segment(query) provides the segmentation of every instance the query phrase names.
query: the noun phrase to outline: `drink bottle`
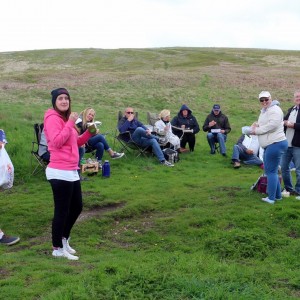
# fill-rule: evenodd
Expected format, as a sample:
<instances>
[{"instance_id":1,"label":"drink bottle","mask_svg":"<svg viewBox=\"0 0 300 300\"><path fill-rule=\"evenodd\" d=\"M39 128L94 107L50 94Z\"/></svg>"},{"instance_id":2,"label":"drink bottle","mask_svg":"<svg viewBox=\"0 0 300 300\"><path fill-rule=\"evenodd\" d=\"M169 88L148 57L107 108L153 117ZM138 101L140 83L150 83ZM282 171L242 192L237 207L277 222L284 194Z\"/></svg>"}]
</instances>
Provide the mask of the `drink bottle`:
<instances>
[{"instance_id":1,"label":"drink bottle","mask_svg":"<svg viewBox=\"0 0 300 300\"><path fill-rule=\"evenodd\" d=\"M105 162L102 167L102 176L106 178L109 178L110 176L110 164L108 160L105 160Z\"/></svg>"}]
</instances>

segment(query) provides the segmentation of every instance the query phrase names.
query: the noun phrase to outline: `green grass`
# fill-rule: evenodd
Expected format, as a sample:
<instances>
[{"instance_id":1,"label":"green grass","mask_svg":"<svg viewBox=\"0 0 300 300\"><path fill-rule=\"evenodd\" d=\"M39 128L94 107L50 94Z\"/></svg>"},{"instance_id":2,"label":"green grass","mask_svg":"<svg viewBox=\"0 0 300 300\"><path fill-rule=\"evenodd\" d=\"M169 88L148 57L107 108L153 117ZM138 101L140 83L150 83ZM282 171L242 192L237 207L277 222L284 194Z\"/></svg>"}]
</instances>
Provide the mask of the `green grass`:
<instances>
[{"instance_id":1,"label":"green grass","mask_svg":"<svg viewBox=\"0 0 300 300\"><path fill-rule=\"evenodd\" d=\"M131 49L109 50L94 49L52 50L0 53L0 128L5 128L9 142L6 148L15 166L15 183L13 188L0 193L1 228L9 234L19 234L22 242L11 247L0 247L0 299L222 299L298 299L300 295L299 267L300 203L291 197L273 206L260 202L261 195L249 190L261 173L260 168L243 166L237 170L233 169L230 160L233 145L241 134L241 127L253 123L259 114L258 92L265 89L270 91L274 98L280 100L284 111L290 106L294 90L298 88L300 63L300 52L267 50L214 48L161 48L157 49ZM64 85L70 91L73 110L78 112L91 105L97 110L97 119L103 122L102 129L112 147L117 151L121 147L114 139L118 111L130 105L139 113L139 117L145 124L147 111L158 112L167 107L174 116L183 102L189 105L201 126L214 103L219 103L224 113L228 115L232 129L227 142L228 159L220 155L210 156L205 133L198 133L195 153L181 155L181 161L173 168L166 168L159 165L154 157L136 159L130 154L119 160L111 161L111 178L102 180L100 174L83 183L84 211L73 229L71 245L77 249L80 257L78 262L53 259L51 255L51 221L53 214L53 201L50 187L43 173L31 177L31 149L33 138L33 123L42 122L44 112L51 105L50 90Z\"/></svg>"}]
</instances>

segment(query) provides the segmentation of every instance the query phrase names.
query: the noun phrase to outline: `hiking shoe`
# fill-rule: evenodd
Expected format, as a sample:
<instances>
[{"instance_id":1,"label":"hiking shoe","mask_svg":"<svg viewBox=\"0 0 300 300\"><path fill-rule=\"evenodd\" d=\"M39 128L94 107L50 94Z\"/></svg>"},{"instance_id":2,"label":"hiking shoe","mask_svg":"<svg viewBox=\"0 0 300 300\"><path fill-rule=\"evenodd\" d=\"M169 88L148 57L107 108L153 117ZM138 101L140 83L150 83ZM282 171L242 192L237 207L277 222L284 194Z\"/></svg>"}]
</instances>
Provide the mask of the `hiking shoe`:
<instances>
[{"instance_id":1,"label":"hiking shoe","mask_svg":"<svg viewBox=\"0 0 300 300\"><path fill-rule=\"evenodd\" d=\"M124 156L124 153L122 153L114 152L114 153L111 157L112 159L116 159L120 158Z\"/></svg>"},{"instance_id":2,"label":"hiking shoe","mask_svg":"<svg viewBox=\"0 0 300 300\"><path fill-rule=\"evenodd\" d=\"M19 243L20 238L18 237L11 237L6 235L2 235L4 236L0 239L0 244L8 245L12 245L17 243L18 241Z\"/></svg>"},{"instance_id":3,"label":"hiking shoe","mask_svg":"<svg viewBox=\"0 0 300 300\"><path fill-rule=\"evenodd\" d=\"M161 162L161 164L169 167L173 167L175 165L173 164L172 164L166 160L165 160Z\"/></svg>"},{"instance_id":4,"label":"hiking shoe","mask_svg":"<svg viewBox=\"0 0 300 300\"><path fill-rule=\"evenodd\" d=\"M69 239L63 238L62 241L64 251L65 249L68 253L73 254L77 253L76 252L76 250L71 247L70 247L69 243Z\"/></svg>"},{"instance_id":5,"label":"hiking shoe","mask_svg":"<svg viewBox=\"0 0 300 300\"><path fill-rule=\"evenodd\" d=\"M180 148L179 151L181 153L189 152L189 150L185 148Z\"/></svg>"},{"instance_id":6,"label":"hiking shoe","mask_svg":"<svg viewBox=\"0 0 300 300\"><path fill-rule=\"evenodd\" d=\"M52 256L57 257L65 257L70 260L77 260L80 258L77 256L75 256L71 254L66 250L63 248L56 248L58 249L54 249L52 253Z\"/></svg>"},{"instance_id":7,"label":"hiking shoe","mask_svg":"<svg viewBox=\"0 0 300 300\"><path fill-rule=\"evenodd\" d=\"M241 166L240 162L236 161L235 161L233 165L234 168L240 168Z\"/></svg>"},{"instance_id":8,"label":"hiking shoe","mask_svg":"<svg viewBox=\"0 0 300 300\"><path fill-rule=\"evenodd\" d=\"M270 204L274 204L275 202L275 200L270 200L267 196L266 198L262 198L261 200Z\"/></svg>"},{"instance_id":9,"label":"hiking shoe","mask_svg":"<svg viewBox=\"0 0 300 300\"><path fill-rule=\"evenodd\" d=\"M216 153L215 150L211 150L210 153L211 154L215 154Z\"/></svg>"},{"instance_id":10,"label":"hiking shoe","mask_svg":"<svg viewBox=\"0 0 300 300\"><path fill-rule=\"evenodd\" d=\"M292 196L299 196L299 193L293 190L292 191L290 190L287 191L290 192L291 197Z\"/></svg>"},{"instance_id":11,"label":"hiking shoe","mask_svg":"<svg viewBox=\"0 0 300 300\"><path fill-rule=\"evenodd\" d=\"M227 157L227 154L226 153L222 153L222 156Z\"/></svg>"}]
</instances>

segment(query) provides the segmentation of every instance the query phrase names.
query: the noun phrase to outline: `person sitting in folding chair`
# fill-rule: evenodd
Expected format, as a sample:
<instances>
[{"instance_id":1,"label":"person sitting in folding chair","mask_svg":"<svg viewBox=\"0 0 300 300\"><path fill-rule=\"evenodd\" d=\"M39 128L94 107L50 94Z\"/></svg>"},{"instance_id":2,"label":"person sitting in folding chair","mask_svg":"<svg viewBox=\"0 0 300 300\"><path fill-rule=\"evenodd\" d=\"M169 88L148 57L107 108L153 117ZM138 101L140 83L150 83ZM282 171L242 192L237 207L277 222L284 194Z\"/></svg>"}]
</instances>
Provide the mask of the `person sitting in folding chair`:
<instances>
[{"instance_id":1,"label":"person sitting in folding chair","mask_svg":"<svg viewBox=\"0 0 300 300\"><path fill-rule=\"evenodd\" d=\"M124 116L121 118L118 124L118 129L121 134L129 131L131 135L132 140L137 144L144 148L151 146L154 153L160 162L162 164L166 166L173 167L174 165L170 163L166 160L162 151L160 147L159 143L163 144L166 142L165 138L160 138L157 136L153 135L150 129L147 129L147 127L135 118L133 108L127 107L125 110Z\"/></svg>"},{"instance_id":2,"label":"person sitting in folding chair","mask_svg":"<svg viewBox=\"0 0 300 300\"><path fill-rule=\"evenodd\" d=\"M207 136L207 140L209 145L211 149L211 154L215 154L216 148L216 143L219 143L220 149L220 151L223 156L227 156L226 153L226 146L225 144L227 139L227 135L231 130L230 124L227 116L221 112L220 105L216 104L213 107L211 112L207 117L205 121L203 126L203 130L204 132L208 132Z\"/></svg>"},{"instance_id":3,"label":"person sitting in folding chair","mask_svg":"<svg viewBox=\"0 0 300 300\"><path fill-rule=\"evenodd\" d=\"M172 128L170 122L170 110L164 109L159 113L160 120L156 121L154 126L158 131L158 135L161 131L167 140L167 142L171 144L171 147L179 152L181 152L180 144L180 140L178 136L174 134L173 135Z\"/></svg>"},{"instance_id":4,"label":"person sitting in folding chair","mask_svg":"<svg viewBox=\"0 0 300 300\"><path fill-rule=\"evenodd\" d=\"M185 104L183 104L180 109L180 110L177 115L173 118L171 122L174 134L176 134L180 139L181 152L186 152L189 150L185 148L187 143L188 143L190 152L193 152L194 150L195 145L196 141L196 136L195 136L200 130L199 125L196 118L192 113L192 110Z\"/></svg>"},{"instance_id":5,"label":"person sitting in folding chair","mask_svg":"<svg viewBox=\"0 0 300 300\"><path fill-rule=\"evenodd\" d=\"M122 157L125 153L119 153L112 150L105 138L103 134L98 133L91 137L88 141L85 146L79 148L79 159L81 160L87 150L91 151L96 150L96 155L95 153L96 158L99 163L99 167L102 168L102 159L104 152L104 150L107 151L112 159L117 159ZM95 114L95 110L89 107L80 113L80 115L76 122L76 127L79 133L79 134L83 134L87 130L88 124L94 122Z\"/></svg>"}]
</instances>

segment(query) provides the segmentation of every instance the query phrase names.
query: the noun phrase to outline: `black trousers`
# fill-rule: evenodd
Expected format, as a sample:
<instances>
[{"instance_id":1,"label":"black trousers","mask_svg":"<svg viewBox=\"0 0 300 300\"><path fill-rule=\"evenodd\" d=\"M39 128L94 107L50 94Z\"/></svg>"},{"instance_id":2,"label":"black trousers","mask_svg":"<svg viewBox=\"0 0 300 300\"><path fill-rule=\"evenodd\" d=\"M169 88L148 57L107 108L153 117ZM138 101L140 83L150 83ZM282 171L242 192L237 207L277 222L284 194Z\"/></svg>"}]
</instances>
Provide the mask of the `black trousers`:
<instances>
[{"instance_id":1,"label":"black trousers","mask_svg":"<svg viewBox=\"0 0 300 300\"><path fill-rule=\"evenodd\" d=\"M64 237L68 239L70 235L71 230L82 210L82 198L81 185L80 180L73 182L66 181L62 180L53 179L49 181L52 188L54 200L54 216L52 222L52 241L53 247L58 247L62 248L62 238Z\"/></svg>"},{"instance_id":2,"label":"black trousers","mask_svg":"<svg viewBox=\"0 0 300 300\"><path fill-rule=\"evenodd\" d=\"M194 150L196 140L195 138L195 134L193 133L185 133L182 138L180 142L180 146L181 148L185 148L187 143L188 143L190 151L193 152ZM180 135L179 136L180 138Z\"/></svg>"}]
</instances>

